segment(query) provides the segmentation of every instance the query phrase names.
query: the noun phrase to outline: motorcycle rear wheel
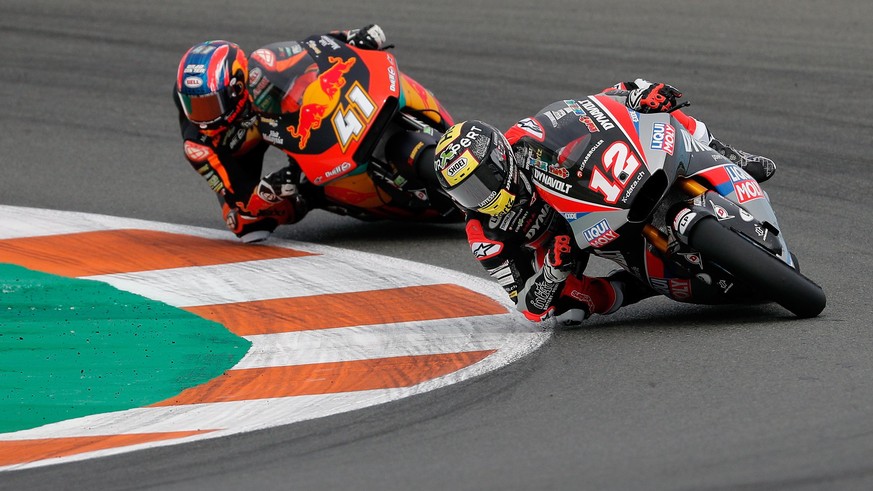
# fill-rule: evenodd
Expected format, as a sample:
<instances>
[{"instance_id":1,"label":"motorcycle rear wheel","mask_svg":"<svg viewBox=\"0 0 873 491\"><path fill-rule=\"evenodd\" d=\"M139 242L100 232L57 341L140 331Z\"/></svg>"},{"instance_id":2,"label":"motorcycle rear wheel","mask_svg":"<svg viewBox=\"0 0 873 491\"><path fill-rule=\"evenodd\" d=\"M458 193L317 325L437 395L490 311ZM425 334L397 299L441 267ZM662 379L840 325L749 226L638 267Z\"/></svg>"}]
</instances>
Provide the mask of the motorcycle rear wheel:
<instances>
[{"instance_id":1,"label":"motorcycle rear wheel","mask_svg":"<svg viewBox=\"0 0 873 491\"><path fill-rule=\"evenodd\" d=\"M699 221L688 234L689 244L706 258L720 266L751 288L790 311L797 316L803 318L815 317L826 307L826 297L821 287L772 254L745 237L723 226L714 218L706 218Z\"/></svg>"}]
</instances>

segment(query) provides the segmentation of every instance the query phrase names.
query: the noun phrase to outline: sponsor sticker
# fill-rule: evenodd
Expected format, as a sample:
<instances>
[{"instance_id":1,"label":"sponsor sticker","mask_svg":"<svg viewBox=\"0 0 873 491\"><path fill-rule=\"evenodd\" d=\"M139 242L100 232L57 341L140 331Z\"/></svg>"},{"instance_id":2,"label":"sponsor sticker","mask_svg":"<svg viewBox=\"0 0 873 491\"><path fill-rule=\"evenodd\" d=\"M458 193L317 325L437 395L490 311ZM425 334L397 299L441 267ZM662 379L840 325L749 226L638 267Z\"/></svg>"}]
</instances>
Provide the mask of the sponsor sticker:
<instances>
[{"instance_id":1,"label":"sponsor sticker","mask_svg":"<svg viewBox=\"0 0 873 491\"><path fill-rule=\"evenodd\" d=\"M500 253L502 249L501 243L491 242L474 242L470 244L472 252L476 258L480 260L492 257Z\"/></svg>"},{"instance_id":2,"label":"sponsor sticker","mask_svg":"<svg viewBox=\"0 0 873 491\"><path fill-rule=\"evenodd\" d=\"M541 141L544 139L544 131L542 127L539 122L534 119L530 118L526 118L519 121L516 125L517 126L525 131L535 138Z\"/></svg>"},{"instance_id":3,"label":"sponsor sticker","mask_svg":"<svg viewBox=\"0 0 873 491\"><path fill-rule=\"evenodd\" d=\"M737 201L741 204L752 200L764 198L763 192L759 184L753 180L748 180L738 183L734 183L734 187L737 197Z\"/></svg>"},{"instance_id":4,"label":"sponsor sticker","mask_svg":"<svg viewBox=\"0 0 873 491\"><path fill-rule=\"evenodd\" d=\"M751 200L765 198L764 193L757 181L752 178L748 173L741 168L735 165L728 165L725 168L732 183L739 203L744 203Z\"/></svg>"},{"instance_id":5,"label":"sponsor sticker","mask_svg":"<svg viewBox=\"0 0 873 491\"><path fill-rule=\"evenodd\" d=\"M189 159L195 162L203 161L207 159L209 155L210 151L207 147L198 144L190 141L186 140L184 146L184 150Z\"/></svg>"},{"instance_id":6,"label":"sponsor sticker","mask_svg":"<svg viewBox=\"0 0 873 491\"><path fill-rule=\"evenodd\" d=\"M607 220L604 219L593 226L583 230L582 234L586 241L593 247L601 247L613 241L619 237L618 233L611 229Z\"/></svg>"},{"instance_id":7,"label":"sponsor sticker","mask_svg":"<svg viewBox=\"0 0 873 491\"><path fill-rule=\"evenodd\" d=\"M697 214L686 208L678 213L675 217L673 223L673 228L679 232L679 233L684 235L689 224L696 215Z\"/></svg>"},{"instance_id":8,"label":"sponsor sticker","mask_svg":"<svg viewBox=\"0 0 873 491\"><path fill-rule=\"evenodd\" d=\"M190 76L192 77L186 77L184 81L184 85L188 88L200 88L203 84L203 80L198 77Z\"/></svg>"},{"instance_id":9,"label":"sponsor sticker","mask_svg":"<svg viewBox=\"0 0 873 491\"><path fill-rule=\"evenodd\" d=\"M675 130L672 125L664 123L654 123L651 146L652 149L664 151L670 155L673 155L675 146Z\"/></svg>"}]
</instances>

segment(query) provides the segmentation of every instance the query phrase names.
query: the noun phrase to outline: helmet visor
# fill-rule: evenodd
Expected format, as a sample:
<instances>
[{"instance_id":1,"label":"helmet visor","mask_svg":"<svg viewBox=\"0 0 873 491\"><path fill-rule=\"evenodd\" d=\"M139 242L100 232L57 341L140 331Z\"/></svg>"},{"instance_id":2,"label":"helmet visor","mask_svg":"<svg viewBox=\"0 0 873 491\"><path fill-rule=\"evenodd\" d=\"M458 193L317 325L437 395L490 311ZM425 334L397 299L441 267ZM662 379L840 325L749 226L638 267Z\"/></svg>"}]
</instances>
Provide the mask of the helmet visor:
<instances>
[{"instance_id":1,"label":"helmet visor","mask_svg":"<svg viewBox=\"0 0 873 491\"><path fill-rule=\"evenodd\" d=\"M450 194L457 203L466 208L490 215L497 216L509 210L514 202L516 195L517 170L512 162L507 158L508 144L500 145L493 145L487 157L465 178L455 187L449 190Z\"/></svg>"},{"instance_id":2,"label":"helmet visor","mask_svg":"<svg viewBox=\"0 0 873 491\"><path fill-rule=\"evenodd\" d=\"M450 190L450 194L457 203L466 208L471 209L477 209L481 206L489 204L497 195L503 185L489 169L487 165L480 164L470 175L455 187Z\"/></svg>"},{"instance_id":3,"label":"helmet visor","mask_svg":"<svg viewBox=\"0 0 873 491\"><path fill-rule=\"evenodd\" d=\"M179 98L184 112L187 118L191 121L198 124L206 124L213 123L219 120L227 114L234 108L233 103L230 99L228 90L222 90L220 91L203 95L193 95L179 94Z\"/></svg>"}]
</instances>

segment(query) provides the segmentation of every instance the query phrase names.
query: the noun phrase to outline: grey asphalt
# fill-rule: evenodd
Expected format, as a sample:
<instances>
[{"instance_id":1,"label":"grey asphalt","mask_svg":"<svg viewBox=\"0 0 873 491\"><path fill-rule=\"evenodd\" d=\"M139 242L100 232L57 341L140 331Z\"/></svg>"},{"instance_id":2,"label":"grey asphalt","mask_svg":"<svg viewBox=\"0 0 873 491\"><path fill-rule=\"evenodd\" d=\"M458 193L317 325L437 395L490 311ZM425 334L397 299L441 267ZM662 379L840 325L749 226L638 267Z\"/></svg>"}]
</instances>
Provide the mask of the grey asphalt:
<instances>
[{"instance_id":1,"label":"grey asphalt","mask_svg":"<svg viewBox=\"0 0 873 491\"><path fill-rule=\"evenodd\" d=\"M91 212L216 228L223 227L212 192L184 161L170 94L179 57L191 45L209 38L230 38L248 50L275 41L378 22L394 45L400 67L433 91L458 120L477 117L504 127L555 100L592 93L615 82L640 77L672 83L694 104L687 111L703 120L721 139L774 158L781 167L765 185L804 272L823 286L830 302L819 318L798 321L778 307L698 307L651 299L575 330L558 332L544 348L500 371L468 382L388 405L266 431L0 475L1 489L420 489L589 489L596 490L873 489L873 335L871 331L871 162L870 81L873 77L873 4L866 0L598 2L588 0L440 2L377 1L263 2L4 0L0 6L0 122L0 203ZM360 222L317 212L279 236L410 259L484 276L468 251L461 226L420 226ZM268 169L282 165L280 154L271 151Z\"/></svg>"}]
</instances>

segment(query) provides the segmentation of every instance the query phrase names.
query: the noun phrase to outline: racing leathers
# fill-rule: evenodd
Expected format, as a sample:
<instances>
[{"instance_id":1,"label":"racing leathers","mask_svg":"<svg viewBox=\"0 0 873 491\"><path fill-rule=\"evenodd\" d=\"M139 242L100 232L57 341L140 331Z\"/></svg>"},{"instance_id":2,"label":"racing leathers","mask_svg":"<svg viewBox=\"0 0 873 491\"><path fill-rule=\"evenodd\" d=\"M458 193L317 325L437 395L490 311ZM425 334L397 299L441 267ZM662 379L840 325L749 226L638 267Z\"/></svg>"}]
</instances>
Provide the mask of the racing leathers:
<instances>
[{"instance_id":1,"label":"racing leathers","mask_svg":"<svg viewBox=\"0 0 873 491\"><path fill-rule=\"evenodd\" d=\"M207 182L210 187L217 195L227 227L245 242L264 240L278 225L297 222L306 214L307 208L302 197L290 195L293 199L284 199L270 184L270 176L261 179L264 155L270 145L262 139L257 127L255 114L248 108L227 126L214 130L201 128L187 119L179 107L179 118L185 156L190 164ZM174 97L178 108L178 100Z\"/></svg>"},{"instance_id":2,"label":"racing leathers","mask_svg":"<svg viewBox=\"0 0 873 491\"><path fill-rule=\"evenodd\" d=\"M229 123L218 126L202 126L188 120L175 93L173 99L178 111L184 154L191 166L202 176L217 195L227 227L245 242L256 242L266 239L277 226L295 223L303 218L310 209L321 207L323 203L323 191L305 181L300 169L292 157L288 157L288 166L262 177L264 155L270 144L264 140L258 128L258 116L247 99L240 112ZM361 29L333 31L324 35L366 49L378 49L385 41L383 31L377 26L371 25Z\"/></svg>"},{"instance_id":3,"label":"racing leathers","mask_svg":"<svg viewBox=\"0 0 873 491\"><path fill-rule=\"evenodd\" d=\"M573 271L568 274L555 274L548 259L548 251L555 246L556 238L573 241L568 224L555 210L533 191L528 173L522 172L519 177L529 196L504 215L498 217L468 211L466 227L467 238L473 253L480 263L505 290L521 312L531 321L542 321L554 315L561 324L570 325L580 322L593 313L606 314L613 312L623 305L622 285L616 280L586 276L581 273L587 264L588 255L580 253L575 246ZM527 148L522 141L516 149L525 152Z\"/></svg>"},{"instance_id":4,"label":"racing leathers","mask_svg":"<svg viewBox=\"0 0 873 491\"><path fill-rule=\"evenodd\" d=\"M574 100L556 102L544 108L535 115L521 120L505 133L517 163L521 188L517 201L507 213L495 217L473 211L467 211L466 233L473 253L480 263L505 290L521 312L531 321L538 322L554 317L560 325L576 325L593 314L610 314L622 307L656 294L654 290L626 271L619 270L603 278L583 275L590 255L576 243L568 222L539 195L531 177L534 172L567 172L564 168L553 164L562 162L574 151L573 146L591 133L593 123ZM674 99L672 104L664 104L660 110L668 110L695 139L707 145L712 138L705 124L678 110ZM644 84L626 81L603 91L631 107L627 97ZM549 128L545 139L541 128Z\"/></svg>"}]
</instances>

